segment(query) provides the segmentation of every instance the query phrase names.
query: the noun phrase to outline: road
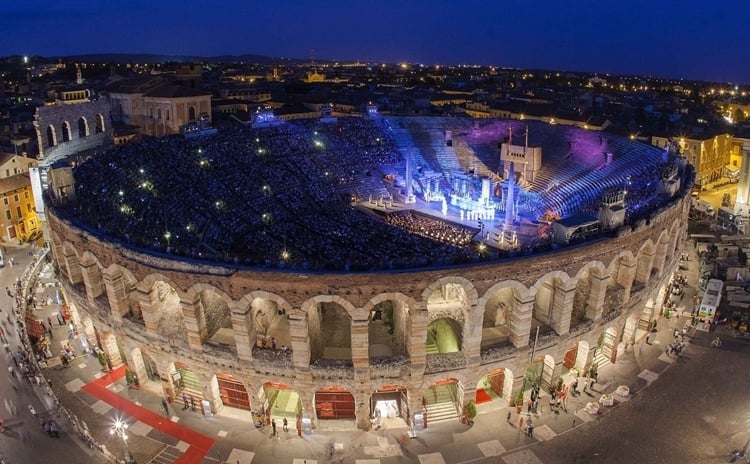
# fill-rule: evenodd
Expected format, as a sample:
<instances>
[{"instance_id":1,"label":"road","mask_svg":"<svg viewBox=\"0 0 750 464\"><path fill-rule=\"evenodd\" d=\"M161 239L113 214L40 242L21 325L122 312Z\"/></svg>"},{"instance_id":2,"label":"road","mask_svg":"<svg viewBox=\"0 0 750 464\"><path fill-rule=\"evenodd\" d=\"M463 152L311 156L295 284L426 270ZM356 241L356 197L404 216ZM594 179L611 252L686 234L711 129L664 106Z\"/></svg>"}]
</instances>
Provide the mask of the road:
<instances>
[{"instance_id":1,"label":"road","mask_svg":"<svg viewBox=\"0 0 750 464\"><path fill-rule=\"evenodd\" d=\"M0 376L0 395L3 399L0 403L0 414L5 424L5 429L0 435L0 459L6 464L42 462L87 463L103 462L97 453L85 447L73 432L68 432L67 424L51 410L49 397L37 394L39 388L31 386L26 380L12 382L8 369L11 365L17 373L17 368L7 356L3 355L0 362L0 368L6 373ZM23 273L32 260L28 252L32 249L28 245L21 247L13 246L6 247L6 266L0 270L0 288L3 292L0 296L0 304L2 325L10 346L14 348L20 344L15 322L9 324L6 319L12 308L11 298L5 293L5 287L12 287L15 282ZM42 429L39 422L30 412L28 405L32 405L39 417L54 417L60 426L60 438L51 438ZM12 267L8 261L13 257L17 264Z\"/></svg>"}]
</instances>

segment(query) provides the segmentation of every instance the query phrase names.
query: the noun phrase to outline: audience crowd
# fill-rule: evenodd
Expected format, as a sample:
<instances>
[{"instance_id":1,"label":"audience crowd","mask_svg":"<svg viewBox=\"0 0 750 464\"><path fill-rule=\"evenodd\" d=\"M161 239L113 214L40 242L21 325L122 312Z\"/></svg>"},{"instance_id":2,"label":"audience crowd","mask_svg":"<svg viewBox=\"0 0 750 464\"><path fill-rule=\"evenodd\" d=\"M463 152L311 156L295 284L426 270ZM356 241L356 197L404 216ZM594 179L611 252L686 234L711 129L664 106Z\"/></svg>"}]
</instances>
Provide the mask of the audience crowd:
<instances>
[{"instance_id":1,"label":"audience crowd","mask_svg":"<svg viewBox=\"0 0 750 464\"><path fill-rule=\"evenodd\" d=\"M316 120L299 121L278 126L256 129L245 127L227 129L206 138L186 138L178 136L147 139L140 143L123 145L83 162L74 169L77 202L67 208L71 218L95 233L104 234L131 245L198 259L219 260L249 265L284 266L331 270L380 269L444 264L471 259L472 252L465 247L471 239L462 238L459 244L442 243L387 224L351 206L350 195L358 189L358 179L384 175L380 167L404 162L391 137L377 123L366 118L339 118L336 123L323 123Z\"/></svg>"}]
</instances>

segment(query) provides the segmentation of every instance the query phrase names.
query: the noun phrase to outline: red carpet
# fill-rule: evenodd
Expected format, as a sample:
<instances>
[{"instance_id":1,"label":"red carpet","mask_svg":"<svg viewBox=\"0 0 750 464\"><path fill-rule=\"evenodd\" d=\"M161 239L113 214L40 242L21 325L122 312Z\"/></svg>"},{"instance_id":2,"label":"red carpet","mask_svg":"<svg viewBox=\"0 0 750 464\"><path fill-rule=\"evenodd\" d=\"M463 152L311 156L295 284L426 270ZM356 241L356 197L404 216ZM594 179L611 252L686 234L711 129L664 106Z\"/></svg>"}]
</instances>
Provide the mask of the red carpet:
<instances>
[{"instance_id":1,"label":"red carpet","mask_svg":"<svg viewBox=\"0 0 750 464\"><path fill-rule=\"evenodd\" d=\"M107 403L116 409L164 433L189 444L189 448L176 460L174 464L199 464L214 444L216 440L176 423L148 409L141 407L109 390L107 386L123 378L125 373L125 365L84 386L82 390Z\"/></svg>"},{"instance_id":2,"label":"red carpet","mask_svg":"<svg viewBox=\"0 0 750 464\"><path fill-rule=\"evenodd\" d=\"M485 389L479 389L477 390L476 391L476 401L475 399L476 404L480 404L490 402L492 401L492 397L487 393Z\"/></svg>"}]
</instances>

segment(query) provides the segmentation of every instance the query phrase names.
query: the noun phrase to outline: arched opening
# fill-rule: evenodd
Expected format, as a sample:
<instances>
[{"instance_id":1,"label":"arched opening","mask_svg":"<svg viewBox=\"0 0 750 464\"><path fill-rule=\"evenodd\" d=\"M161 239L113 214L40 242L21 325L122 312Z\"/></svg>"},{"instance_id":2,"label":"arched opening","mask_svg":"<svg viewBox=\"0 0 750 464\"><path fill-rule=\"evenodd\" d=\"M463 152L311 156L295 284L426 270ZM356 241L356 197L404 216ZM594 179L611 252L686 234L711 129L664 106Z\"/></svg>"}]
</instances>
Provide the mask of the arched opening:
<instances>
[{"instance_id":1,"label":"arched opening","mask_svg":"<svg viewBox=\"0 0 750 464\"><path fill-rule=\"evenodd\" d=\"M206 343L211 346L229 352L236 353L236 343L234 337L234 332L232 326L231 312L227 303L218 293L210 290L202 290L199 295L200 302L205 320L207 337Z\"/></svg>"},{"instance_id":2,"label":"arched opening","mask_svg":"<svg viewBox=\"0 0 750 464\"><path fill-rule=\"evenodd\" d=\"M47 128L46 134L47 138L47 144L49 147L53 147L57 145L55 128L51 125L50 124Z\"/></svg>"},{"instance_id":3,"label":"arched opening","mask_svg":"<svg viewBox=\"0 0 750 464\"><path fill-rule=\"evenodd\" d=\"M453 378L448 378L437 381L424 392L423 399L425 407L428 424L445 421L458 419L459 407L458 395L463 393L459 391L459 383L457 379Z\"/></svg>"},{"instance_id":4,"label":"arched opening","mask_svg":"<svg viewBox=\"0 0 750 464\"><path fill-rule=\"evenodd\" d=\"M356 419L356 414L354 396L346 389L336 385L322 388L316 391L314 400L316 413L318 419Z\"/></svg>"},{"instance_id":5,"label":"arched opening","mask_svg":"<svg viewBox=\"0 0 750 464\"><path fill-rule=\"evenodd\" d=\"M224 406L232 407L245 410L251 410L250 397L243 383L237 378L230 374L224 373L219 373L215 375L218 386L219 395Z\"/></svg>"},{"instance_id":6,"label":"arched opening","mask_svg":"<svg viewBox=\"0 0 750 464\"><path fill-rule=\"evenodd\" d=\"M431 354L452 353L461 351L461 328L459 323L452 319L448 318L441 318L432 322L427 326L426 349L426 354Z\"/></svg>"},{"instance_id":7,"label":"arched opening","mask_svg":"<svg viewBox=\"0 0 750 464\"><path fill-rule=\"evenodd\" d=\"M95 129L95 133L103 133L105 130L104 122L104 118L102 114L97 114L96 117Z\"/></svg>"},{"instance_id":8,"label":"arched opening","mask_svg":"<svg viewBox=\"0 0 750 464\"><path fill-rule=\"evenodd\" d=\"M375 429L382 427L399 427L407 425L409 415L408 398L408 391L404 386L398 385L384 385L376 390L371 396L371 412L372 422Z\"/></svg>"},{"instance_id":9,"label":"arched opening","mask_svg":"<svg viewBox=\"0 0 750 464\"><path fill-rule=\"evenodd\" d=\"M554 373L555 363L554 358L548 355L536 357L528 368L526 372L524 381L527 387L535 384L540 387L544 388L548 388L552 385Z\"/></svg>"},{"instance_id":10,"label":"arched opening","mask_svg":"<svg viewBox=\"0 0 750 464\"><path fill-rule=\"evenodd\" d=\"M263 406L263 413L268 424L272 418L278 419L277 423L283 422L283 418L287 418L288 422L294 424L297 418L301 416L301 402L299 393L287 384L269 381L263 384L258 396Z\"/></svg>"},{"instance_id":11,"label":"arched opening","mask_svg":"<svg viewBox=\"0 0 750 464\"><path fill-rule=\"evenodd\" d=\"M513 385L513 379L512 372L508 369L504 368L500 368L491 371L486 374L478 381L476 391L476 403L479 404L491 402L498 400L506 400L510 399Z\"/></svg>"},{"instance_id":12,"label":"arched opening","mask_svg":"<svg viewBox=\"0 0 750 464\"><path fill-rule=\"evenodd\" d=\"M596 308L591 307L591 300L592 275L591 268L587 267L580 272L577 279L576 286L574 294L570 325L571 329L576 327L588 320L592 318Z\"/></svg>"},{"instance_id":13,"label":"arched opening","mask_svg":"<svg viewBox=\"0 0 750 464\"><path fill-rule=\"evenodd\" d=\"M78 134L79 138L83 138L89 135L89 130L88 123L85 117L80 117L78 121Z\"/></svg>"},{"instance_id":14,"label":"arched opening","mask_svg":"<svg viewBox=\"0 0 750 464\"><path fill-rule=\"evenodd\" d=\"M484 351L493 348L501 348L507 346L512 346L511 333L511 324L510 322L515 310L515 292L513 288L502 288L488 296L484 312L482 329L481 350Z\"/></svg>"},{"instance_id":15,"label":"arched opening","mask_svg":"<svg viewBox=\"0 0 750 464\"><path fill-rule=\"evenodd\" d=\"M203 390L202 385L198 376L194 371L190 370L189 365L179 362L174 362L175 371L172 375L172 379L175 389L177 399L180 399L191 407L198 408L203 397Z\"/></svg>"},{"instance_id":16,"label":"arched opening","mask_svg":"<svg viewBox=\"0 0 750 464\"><path fill-rule=\"evenodd\" d=\"M188 112L188 121L191 121L196 119L196 110L194 106L190 106Z\"/></svg>"},{"instance_id":17,"label":"arched opening","mask_svg":"<svg viewBox=\"0 0 750 464\"><path fill-rule=\"evenodd\" d=\"M72 136L70 123L68 121L64 121L62 125L62 142L67 142L71 140Z\"/></svg>"},{"instance_id":18,"label":"arched opening","mask_svg":"<svg viewBox=\"0 0 750 464\"><path fill-rule=\"evenodd\" d=\"M251 310L256 338L255 344L257 348L274 348L285 351L290 350L291 342L291 338L289 330L289 321L285 312L275 301L269 299L259 298L255 298L251 304Z\"/></svg>"},{"instance_id":19,"label":"arched opening","mask_svg":"<svg viewBox=\"0 0 750 464\"><path fill-rule=\"evenodd\" d=\"M330 360L351 362L351 319L345 308L335 302L319 302L307 314L310 340L311 362L318 363Z\"/></svg>"},{"instance_id":20,"label":"arched opening","mask_svg":"<svg viewBox=\"0 0 750 464\"><path fill-rule=\"evenodd\" d=\"M144 368L146 373L147 378L151 381L160 382L159 370L156 363L153 359L146 351L140 350Z\"/></svg>"},{"instance_id":21,"label":"arched opening","mask_svg":"<svg viewBox=\"0 0 750 464\"><path fill-rule=\"evenodd\" d=\"M617 347L618 342L616 329L611 327L601 334L597 342L597 346L593 362L596 365L595 370L616 361Z\"/></svg>"},{"instance_id":22,"label":"arched opening","mask_svg":"<svg viewBox=\"0 0 750 464\"><path fill-rule=\"evenodd\" d=\"M405 356L407 352L406 340L408 321L408 310L404 302L393 300L385 300L375 305L370 312L368 326L369 354L370 362L375 361Z\"/></svg>"}]
</instances>

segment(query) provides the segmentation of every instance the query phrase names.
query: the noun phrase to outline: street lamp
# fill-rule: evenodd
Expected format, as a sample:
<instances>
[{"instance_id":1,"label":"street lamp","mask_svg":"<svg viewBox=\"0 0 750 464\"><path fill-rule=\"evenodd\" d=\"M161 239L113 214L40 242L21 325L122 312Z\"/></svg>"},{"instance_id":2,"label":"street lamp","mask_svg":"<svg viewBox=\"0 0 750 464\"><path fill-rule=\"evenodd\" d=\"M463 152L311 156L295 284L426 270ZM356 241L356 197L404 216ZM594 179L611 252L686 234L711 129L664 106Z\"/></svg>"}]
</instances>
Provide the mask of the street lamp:
<instances>
[{"instance_id":1,"label":"street lamp","mask_svg":"<svg viewBox=\"0 0 750 464\"><path fill-rule=\"evenodd\" d=\"M125 446L126 450L124 458L125 464L136 464L136 461L133 456L131 452L127 443L127 439L128 437L126 433L128 426L125 422L118 419L114 423L110 431L110 435L116 435L122 439Z\"/></svg>"}]
</instances>

